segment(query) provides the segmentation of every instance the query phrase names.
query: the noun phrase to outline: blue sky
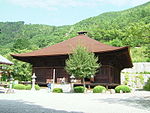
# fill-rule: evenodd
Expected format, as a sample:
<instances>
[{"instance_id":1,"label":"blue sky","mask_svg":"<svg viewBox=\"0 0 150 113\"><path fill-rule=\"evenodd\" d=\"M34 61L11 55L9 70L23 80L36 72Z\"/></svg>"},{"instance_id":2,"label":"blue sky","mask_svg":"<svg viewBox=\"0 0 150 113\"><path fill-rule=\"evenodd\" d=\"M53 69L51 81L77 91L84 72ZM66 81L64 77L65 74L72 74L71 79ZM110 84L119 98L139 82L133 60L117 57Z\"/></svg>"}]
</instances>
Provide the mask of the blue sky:
<instances>
[{"instance_id":1,"label":"blue sky","mask_svg":"<svg viewBox=\"0 0 150 113\"><path fill-rule=\"evenodd\" d=\"M0 0L0 22L13 21L11 22L18 21L25 21L25 23L38 24L57 25L55 26L65 25L69 25L74 24L84 19L94 16L96 16L102 13L112 11L118 11L130 8L147 2L150 1L150 0Z\"/></svg>"}]
</instances>

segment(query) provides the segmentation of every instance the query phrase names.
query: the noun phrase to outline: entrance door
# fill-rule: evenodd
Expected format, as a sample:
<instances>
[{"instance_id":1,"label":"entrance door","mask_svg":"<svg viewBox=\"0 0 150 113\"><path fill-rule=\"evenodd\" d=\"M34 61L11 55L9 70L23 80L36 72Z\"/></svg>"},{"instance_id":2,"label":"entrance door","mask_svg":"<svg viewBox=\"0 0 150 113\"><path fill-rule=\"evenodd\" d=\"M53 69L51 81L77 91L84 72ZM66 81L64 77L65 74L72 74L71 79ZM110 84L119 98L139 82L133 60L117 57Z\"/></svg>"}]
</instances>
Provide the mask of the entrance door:
<instances>
[{"instance_id":1,"label":"entrance door","mask_svg":"<svg viewBox=\"0 0 150 113\"><path fill-rule=\"evenodd\" d=\"M36 78L37 83L46 83L47 80L52 80L53 78L53 70L54 68L49 68L51 67L46 68L42 67L35 67L34 66L33 71L37 77L37 80ZM61 68L55 68L55 79L55 83L61 83L61 79L64 78L65 78L65 82L69 82L69 74L64 70L66 69L59 67Z\"/></svg>"},{"instance_id":2,"label":"entrance door","mask_svg":"<svg viewBox=\"0 0 150 113\"><path fill-rule=\"evenodd\" d=\"M35 67L33 70L33 71L37 77L36 79L37 83L46 83L48 79L52 79L53 71L53 69L51 68L39 68Z\"/></svg>"}]
</instances>

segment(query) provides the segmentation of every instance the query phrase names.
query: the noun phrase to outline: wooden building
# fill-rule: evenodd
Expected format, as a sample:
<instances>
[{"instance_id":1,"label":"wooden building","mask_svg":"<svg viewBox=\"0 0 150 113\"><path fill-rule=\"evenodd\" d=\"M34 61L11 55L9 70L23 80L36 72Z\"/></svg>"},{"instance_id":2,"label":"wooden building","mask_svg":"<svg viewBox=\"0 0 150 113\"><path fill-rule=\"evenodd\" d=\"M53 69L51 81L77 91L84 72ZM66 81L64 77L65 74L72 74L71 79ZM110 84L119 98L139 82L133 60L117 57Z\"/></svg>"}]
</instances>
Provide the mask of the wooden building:
<instances>
[{"instance_id":1,"label":"wooden building","mask_svg":"<svg viewBox=\"0 0 150 113\"><path fill-rule=\"evenodd\" d=\"M56 44L42 49L36 50L32 52L12 55L14 58L25 62L31 63L33 67L33 72L36 74L38 83L46 83L47 80L52 79L53 79L53 69L57 70L56 71L56 77L55 82L57 82L57 83L64 77L66 78L66 82L70 82L70 75L66 72L64 68L65 64L65 60L68 58L68 54L71 54L73 49L75 49L78 45L85 46L89 51L94 52L97 57L98 55L99 61L102 65L99 69L98 73L97 73L91 81L87 78L87 82L92 83L90 82L97 84L120 84L120 73L122 69L127 68L131 68L132 64L129 52L129 48L127 47L115 47L104 44L90 38L85 34L87 32L79 32L79 35L75 37Z\"/></svg>"}]
</instances>

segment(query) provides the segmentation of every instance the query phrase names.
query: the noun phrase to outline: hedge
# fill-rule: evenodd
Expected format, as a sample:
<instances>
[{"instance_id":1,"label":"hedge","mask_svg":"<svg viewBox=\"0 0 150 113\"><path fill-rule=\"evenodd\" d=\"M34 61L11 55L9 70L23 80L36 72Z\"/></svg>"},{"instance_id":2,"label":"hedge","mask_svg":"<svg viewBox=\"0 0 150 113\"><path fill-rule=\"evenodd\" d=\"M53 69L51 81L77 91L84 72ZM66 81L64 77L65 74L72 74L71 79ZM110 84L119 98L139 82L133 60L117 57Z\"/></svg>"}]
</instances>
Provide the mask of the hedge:
<instances>
[{"instance_id":1,"label":"hedge","mask_svg":"<svg viewBox=\"0 0 150 113\"><path fill-rule=\"evenodd\" d=\"M26 85L26 90L31 90L32 86L30 85ZM35 85L35 89L37 90L41 90L40 89L39 85Z\"/></svg>"},{"instance_id":2,"label":"hedge","mask_svg":"<svg viewBox=\"0 0 150 113\"><path fill-rule=\"evenodd\" d=\"M52 92L57 93L63 93L63 92L62 88L54 88Z\"/></svg>"},{"instance_id":3,"label":"hedge","mask_svg":"<svg viewBox=\"0 0 150 113\"><path fill-rule=\"evenodd\" d=\"M26 86L22 84L17 84L13 85L14 90L15 89L24 90L26 89Z\"/></svg>"},{"instance_id":4,"label":"hedge","mask_svg":"<svg viewBox=\"0 0 150 113\"><path fill-rule=\"evenodd\" d=\"M144 86L144 88L143 86L144 90L150 91L150 77L147 82Z\"/></svg>"},{"instance_id":5,"label":"hedge","mask_svg":"<svg viewBox=\"0 0 150 113\"><path fill-rule=\"evenodd\" d=\"M124 91L123 92L123 93L127 93L131 92L131 88L128 87L130 86L124 85L120 85L115 88L116 93L120 93L120 90Z\"/></svg>"},{"instance_id":6,"label":"hedge","mask_svg":"<svg viewBox=\"0 0 150 113\"><path fill-rule=\"evenodd\" d=\"M98 85L100 86L95 86L93 89L93 93L103 93L101 92L106 91L106 88L103 86L102 86Z\"/></svg>"},{"instance_id":7,"label":"hedge","mask_svg":"<svg viewBox=\"0 0 150 113\"><path fill-rule=\"evenodd\" d=\"M22 90L31 90L32 86L30 84L28 85L20 84L17 84L13 85L14 90L15 89ZM39 85L35 85L35 89L37 90L41 90L40 89Z\"/></svg>"},{"instance_id":8,"label":"hedge","mask_svg":"<svg viewBox=\"0 0 150 113\"><path fill-rule=\"evenodd\" d=\"M74 88L74 92L77 93L84 93L85 89L83 86L77 86L75 87Z\"/></svg>"}]
</instances>

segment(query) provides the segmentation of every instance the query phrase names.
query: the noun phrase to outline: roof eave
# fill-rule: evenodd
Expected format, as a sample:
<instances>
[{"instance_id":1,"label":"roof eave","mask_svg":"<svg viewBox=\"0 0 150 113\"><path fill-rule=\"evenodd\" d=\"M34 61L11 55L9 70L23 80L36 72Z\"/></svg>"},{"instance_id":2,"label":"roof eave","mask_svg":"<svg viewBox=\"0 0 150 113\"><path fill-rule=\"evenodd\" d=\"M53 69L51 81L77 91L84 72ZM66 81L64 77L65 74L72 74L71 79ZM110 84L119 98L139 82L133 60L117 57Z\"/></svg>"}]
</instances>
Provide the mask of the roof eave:
<instances>
[{"instance_id":1,"label":"roof eave","mask_svg":"<svg viewBox=\"0 0 150 113\"><path fill-rule=\"evenodd\" d=\"M11 54L12 57L19 57L23 58L32 57L36 57L49 56L53 56L66 55L72 54L72 52L68 53L61 53L50 55L44 54L46 55L27 55L15 54ZM127 46L123 47L113 50L101 51L94 51L94 53L105 53L112 52L115 51L113 52L118 51L125 49L126 49L129 47Z\"/></svg>"}]
</instances>

